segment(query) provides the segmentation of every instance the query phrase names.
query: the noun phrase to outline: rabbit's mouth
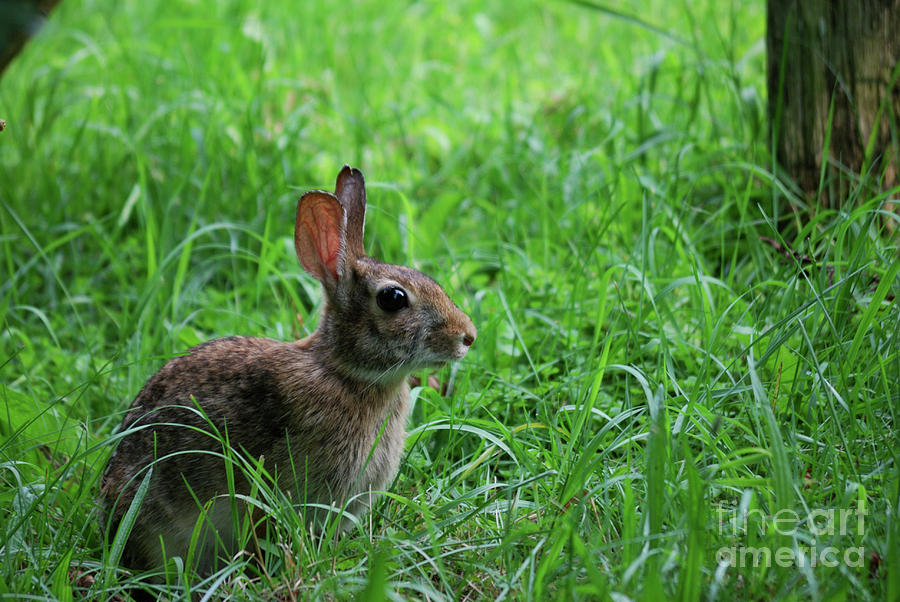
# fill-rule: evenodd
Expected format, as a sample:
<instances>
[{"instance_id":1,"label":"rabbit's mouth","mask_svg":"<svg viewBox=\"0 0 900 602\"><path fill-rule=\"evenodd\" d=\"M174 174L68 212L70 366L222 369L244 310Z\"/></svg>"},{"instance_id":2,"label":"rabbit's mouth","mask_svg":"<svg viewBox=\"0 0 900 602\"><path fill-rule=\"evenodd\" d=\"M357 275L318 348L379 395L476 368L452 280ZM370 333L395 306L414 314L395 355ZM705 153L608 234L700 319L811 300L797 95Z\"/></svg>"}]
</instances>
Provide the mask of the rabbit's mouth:
<instances>
[{"instance_id":1,"label":"rabbit's mouth","mask_svg":"<svg viewBox=\"0 0 900 602\"><path fill-rule=\"evenodd\" d=\"M476 332L467 317L463 315L465 321L459 329L449 329L445 326L425 336L420 355L430 363L430 367L437 365L441 365L461 359L467 354L476 337Z\"/></svg>"},{"instance_id":2,"label":"rabbit's mouth","mask_svg":"<svg viewBox=\"0 0 900 602\"><path fill-rule=\"evenodd\" d=\"M421 367L439 367L446 364L463 358L468 352L472 341L474 341L474 337L464 339L461 336L459 340L449 341L443 341L441 345L436 348L430 345L423 350L420 355L420 360L424 365Z\"/></svg>"}]
</instances>

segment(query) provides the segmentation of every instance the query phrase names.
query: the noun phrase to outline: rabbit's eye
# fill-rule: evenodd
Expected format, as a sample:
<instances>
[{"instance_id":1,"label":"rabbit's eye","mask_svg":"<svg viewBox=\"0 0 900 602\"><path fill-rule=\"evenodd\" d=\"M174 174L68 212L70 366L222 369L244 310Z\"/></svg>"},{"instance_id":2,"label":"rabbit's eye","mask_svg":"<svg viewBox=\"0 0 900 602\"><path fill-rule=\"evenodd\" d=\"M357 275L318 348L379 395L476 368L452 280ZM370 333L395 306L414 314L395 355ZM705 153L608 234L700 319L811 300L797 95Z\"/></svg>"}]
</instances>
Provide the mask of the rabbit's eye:
<instances>
[{"instance_id":1,"label":"rabbit's eye","mask_svg":"<svg viewBox=\"0 0 900 602\"><path fill-rule=\"evenodd\" d=\"M400 310L409 306L409 301L407 293L401 288L394 286L389 286L379 291L376 296L376 302L381 309L386 312L395 312Z\"/></svg>"}]
</instances>

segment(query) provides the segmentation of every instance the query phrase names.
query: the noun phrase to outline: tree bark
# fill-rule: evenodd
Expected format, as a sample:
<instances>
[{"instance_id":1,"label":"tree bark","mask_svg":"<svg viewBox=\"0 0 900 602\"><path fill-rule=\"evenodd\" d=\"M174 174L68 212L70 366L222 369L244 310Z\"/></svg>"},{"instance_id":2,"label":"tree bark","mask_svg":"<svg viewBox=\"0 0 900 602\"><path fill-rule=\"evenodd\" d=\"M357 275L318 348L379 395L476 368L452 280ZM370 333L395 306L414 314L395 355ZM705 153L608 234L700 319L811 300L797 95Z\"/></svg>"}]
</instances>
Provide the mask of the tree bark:
<instances>
[{"instance_id":1,"label":"tree bark","mask_svg":"<svg viewBox=\"0 0 900 602\"><path fill-rule=\"evenodd\" d=\"M24 46L27 41L38 29L52 9L57 5L60 0L0 0L0 76L8 65Z\"/></svg>"},{"instance_id":2,"label":"tree bark","mask_svg":"<svg viewBox=\"0 0 900 602\"><path fill-rule=\"evenodd\" d=\"M841 206L857 175L884 190L897 186L900 130L900 0L767 0L767 41L768 111L776 159L807 196L829 206ZM826 150L829 114L834 104L829 144ZM824 184L820 190L823 159L827 162Z\"/></svg>"}]
</instances>

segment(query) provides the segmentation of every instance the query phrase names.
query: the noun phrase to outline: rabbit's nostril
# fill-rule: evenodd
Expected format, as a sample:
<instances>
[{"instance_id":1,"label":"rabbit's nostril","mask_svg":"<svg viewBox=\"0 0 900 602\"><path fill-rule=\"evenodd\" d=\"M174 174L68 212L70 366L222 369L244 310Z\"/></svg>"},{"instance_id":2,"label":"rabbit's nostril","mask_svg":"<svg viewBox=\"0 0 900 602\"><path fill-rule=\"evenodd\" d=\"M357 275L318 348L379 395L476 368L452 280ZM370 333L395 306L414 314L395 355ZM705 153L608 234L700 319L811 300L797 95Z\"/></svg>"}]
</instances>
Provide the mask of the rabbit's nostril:
<instances>
[{"instance_id":1,"label":"rabbit's nostril","mask_svg":"<svg viewBox=\"0 0 900 602\"><path fill-rule=\"evenodd\" d=\"M465 334L467 335L464 335L462 340L463 344L467 347L471 346L474 343L475 337L471 335Z\"/></svg>"}]
</instances>

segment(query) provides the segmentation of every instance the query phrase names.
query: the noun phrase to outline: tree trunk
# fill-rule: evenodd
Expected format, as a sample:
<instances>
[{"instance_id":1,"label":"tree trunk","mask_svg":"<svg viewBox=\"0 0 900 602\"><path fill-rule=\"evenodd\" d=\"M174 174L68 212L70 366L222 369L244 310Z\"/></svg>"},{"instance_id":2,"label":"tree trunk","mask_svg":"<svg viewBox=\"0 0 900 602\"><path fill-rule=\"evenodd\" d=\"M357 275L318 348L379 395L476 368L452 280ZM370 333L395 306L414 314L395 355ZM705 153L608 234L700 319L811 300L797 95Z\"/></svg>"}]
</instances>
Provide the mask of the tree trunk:
<instances>
[{"instance_id":1,"label":"tree trunk","mask_svg":"<svg viewBox=\"0 0 900 602\"><path fill-rule=\"evenodd\" d=\"M777 161L795 181L808 198L836 208L843 203L857 175L883 190L897 186L900 125L900 0L767 0L767 31L768 111ZM829 144L826 150L829 115L833 103L833 114ZM820 190L823 157L827 162L824 184Z\"/></svg>"},{"instance_id":2,"label":"tree trunk","mask_svg":"<svg viewBox=\"0 0 900 602\"><path fill-rule=\"evenodd\" d=\"M51 10L58 4L59 0L0 0L0 76L11 61L21 50L29 38L35 33Z\"/></svg>"}]
</instances>

